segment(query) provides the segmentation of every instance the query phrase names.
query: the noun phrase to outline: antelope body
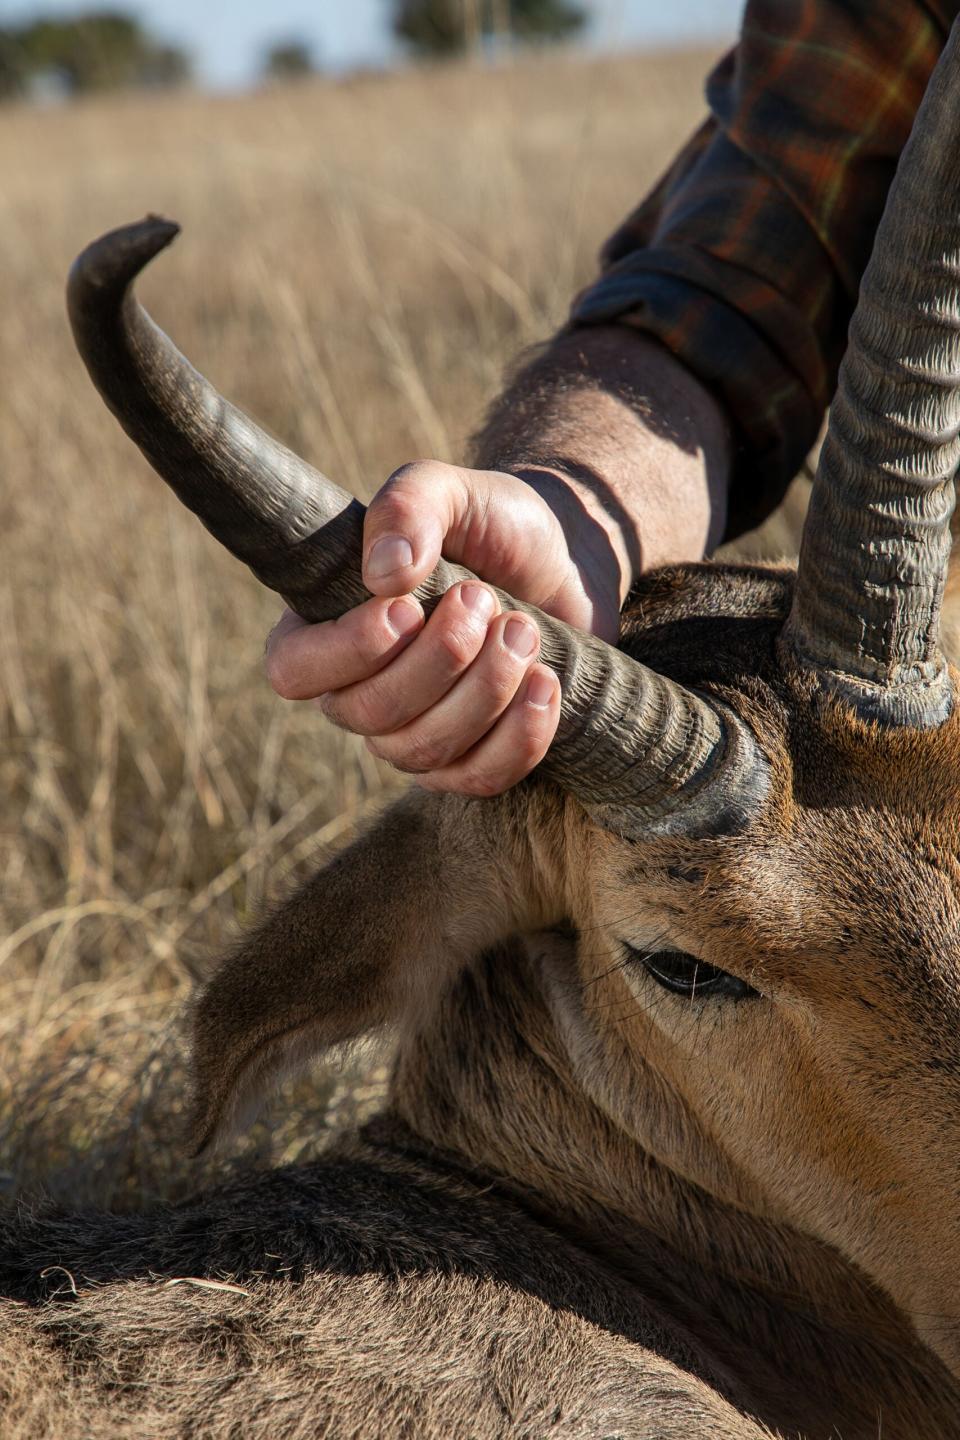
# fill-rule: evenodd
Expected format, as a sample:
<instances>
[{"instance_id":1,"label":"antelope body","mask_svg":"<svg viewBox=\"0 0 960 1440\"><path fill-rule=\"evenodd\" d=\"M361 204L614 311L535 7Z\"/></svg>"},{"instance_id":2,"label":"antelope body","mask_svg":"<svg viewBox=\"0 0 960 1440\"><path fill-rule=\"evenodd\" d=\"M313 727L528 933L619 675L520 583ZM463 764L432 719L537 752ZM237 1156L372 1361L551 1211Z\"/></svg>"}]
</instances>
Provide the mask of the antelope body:
<instances>
[{"instance_id":1,"label":"antelope body","mask_svg":"<svg viewBox=\"0 0 960 1440\"><path fill-rule=\"evenodd\" d=\"M565 710L556 744L537 778L495 801L411 795L238 945L200 995L194 1015L197 1145L235 1123L276 1071L383 1023L398 1028L397 1058L385 1113L318 1163L247 1179L170 1210L126 1217L23 1214L9 1224L0 1253L0 1396L6 1391L5 1435L758 1437L764 1435L922 1440L960 1435L960 709L938 641L960 423L960 31L954 30L905 151L862 290L814 492L798 571L689 565L647 576L627 606L618 650L538 615L545 653L561 673ZM93 378L130 434L212 530L311 619L338 614L357 598L359 507L223 403L136 306L129 284L174 230L151 220L104 238L80 258L69 292L75 332ZM443 565L424 590L428 604L456 577Z\"/></svg>"}]
</instances>

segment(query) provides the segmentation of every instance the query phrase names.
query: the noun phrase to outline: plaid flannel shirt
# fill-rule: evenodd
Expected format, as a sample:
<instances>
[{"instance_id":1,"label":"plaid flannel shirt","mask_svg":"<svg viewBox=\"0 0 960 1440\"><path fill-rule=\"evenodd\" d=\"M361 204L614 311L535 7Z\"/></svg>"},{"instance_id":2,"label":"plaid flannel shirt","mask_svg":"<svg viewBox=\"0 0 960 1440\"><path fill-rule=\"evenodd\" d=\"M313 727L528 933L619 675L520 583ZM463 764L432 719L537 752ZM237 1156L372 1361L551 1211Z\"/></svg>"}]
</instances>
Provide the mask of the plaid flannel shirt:
<instances>
[{"instance_id":1,"label":"plaid flannel shirt","mask_svg":"<svg viewBox=\"0 0 960 1440\"><path fill-rule=\"evenodd\" d=\"M814 441L834 388L857 291L893 174L930 74L960 6L947 0L748 0L739 42L710 75L706 92L711 114L655 188L604 246L602 276L573 302L574 323L627 322L658 337L718 396L733 424L736 439L728 534L741 533L772 511Z\"/></svg>"}]
</instances>

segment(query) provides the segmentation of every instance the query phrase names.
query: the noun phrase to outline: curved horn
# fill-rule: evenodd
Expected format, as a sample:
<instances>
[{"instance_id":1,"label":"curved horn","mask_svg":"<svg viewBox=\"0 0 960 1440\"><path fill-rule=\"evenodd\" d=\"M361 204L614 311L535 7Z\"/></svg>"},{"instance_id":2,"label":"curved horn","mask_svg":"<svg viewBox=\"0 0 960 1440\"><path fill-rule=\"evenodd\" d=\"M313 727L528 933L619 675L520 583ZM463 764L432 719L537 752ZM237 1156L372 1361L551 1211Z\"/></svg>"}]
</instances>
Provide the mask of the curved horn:
<instances>
[{"instance_id":1,"label":"curved horn","mask_svg":"<svg viewBox=\"0 0 960 1440\"><path fill-rule=\"evenodd\" d=\"M939 643L940 610L951 544L950 519L954 504L954 477L960 454L960 25L957 21L932 78L899 163L863 280L818 468L802 544L796 593L785 635L804 665L821 673L828 687L853 703L861 714L894 726L936 727L950 712L953 694Z\"/></svg>"},{"instance_id":2,"label":"curved horn","mask_svg":"<svg viewBox=\"0 0 960 1440\"><path fill-rule=\"evenodd\" d=\"M135 300L131 283L145 264L177 236L177 225L152 217L96 240L75 262L68 283L68 307L76 343L98 391L145 457L219 540L308 621L329 620L370 597L360 579L364 507L244 417L195 371ZM542 660L556 670L563 690L558 734L541 768L608 825L637 827L679 809L678 827L708 830L740 823L756 801L761 762L751 739L733 717L608 645L498 591L501 606L526 612L540 628ZM471 575L444 560L415 593L428 613L450 585Z\"/></svg>"}]
</instances>

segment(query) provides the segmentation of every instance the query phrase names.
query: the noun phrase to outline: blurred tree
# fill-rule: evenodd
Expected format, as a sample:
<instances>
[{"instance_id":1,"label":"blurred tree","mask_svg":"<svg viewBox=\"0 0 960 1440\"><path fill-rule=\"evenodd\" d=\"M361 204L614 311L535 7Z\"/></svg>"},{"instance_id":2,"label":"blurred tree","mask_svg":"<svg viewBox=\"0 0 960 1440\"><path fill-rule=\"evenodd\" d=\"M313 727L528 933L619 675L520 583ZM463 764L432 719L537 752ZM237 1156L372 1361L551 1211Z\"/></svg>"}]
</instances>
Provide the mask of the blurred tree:
<instances>
[{"instance_id":1,"label":"blurred tree","mask_svg":"<svg viewBox=\"0 0 960 1440\"><path fill-rule=\"evenodd\" d=\"M584 28L587 18L587 12L581 5L565 0L510 0L509 4L491 9L505 8L507 26L515 38L526 43L541 41L556 42L571 38Z\"/></svg>"},{"instance_id":2,"label":"blurred tree","mask_svg":"<svg viewBox=\"0 0 960 1440\"><path fill-rule=\"evenodd\" d=\"M27 67L22 49L14 32L7 29L0 29L0 101L18 97L25 92L27 81Z\"/></svg>"},{"instance_id":3,"label":"blurred tree","mask_svg":"<svg viewBox=\"0 0 960 1440\"><path fill-rule=\"evenodd\" d=\"M158 44L148 48L143 58L137 83L150 87L165 88L175 88L189 83L192 79L193 69L189 54L180 47L172 45Z\"/></svg>"},{"instance_id":4,"label":"blurred tree","mask_svg":"<svg viewBox=\"0 0 960 1440\"><path fill-rule=\"evenodd\" d=\"M416 52L428 56L454 55L475 48L490 38L513 39L526 43L564 40L571 37L583 28L588 12L575 0L393 0L393 32Z\"/></svg>"},{"instance_id":5,"label":"blurred tree","mask_svg":"<svg viewBox=\"0 0 960 1440\"><path fill-rule=\"evenodd\" d=\"M0 32L0 96L28 90L32 76L56 74L71 94L139 85L172 85L186 82L192 72L188 55L177 47L156 43L137 19L122 12L102 11L67 19L40 18L15 29ZM13 55L18 77L17 85L4 87L4 75L8 73L7 50Z\"/></svg>"},{"instance_id":6,"label":"blurred tree","mask_svg":"<svg viewBox=\"0 0 960 1440\"><path fill-rule=\"evenodd\" d=\"M274 44L267 50L262 63L262 75L266 80L283 81L301 79L316 73L317 69L312 48L307 41L293 39Z\"/></svg>"}]
</instances>

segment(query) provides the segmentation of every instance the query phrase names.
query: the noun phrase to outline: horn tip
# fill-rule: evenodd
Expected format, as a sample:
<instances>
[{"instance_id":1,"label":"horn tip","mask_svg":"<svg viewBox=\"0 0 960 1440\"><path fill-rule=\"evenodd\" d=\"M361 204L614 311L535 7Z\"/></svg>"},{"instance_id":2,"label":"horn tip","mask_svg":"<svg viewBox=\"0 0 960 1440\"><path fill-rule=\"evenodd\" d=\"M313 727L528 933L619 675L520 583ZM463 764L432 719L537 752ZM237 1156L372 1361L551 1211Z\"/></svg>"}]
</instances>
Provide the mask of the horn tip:
<instances>
[{"instance_id":1,"label":"horn tip","mask_svg":"<svg viewBox=\"0 0 960 1440\"><path fill-rule=\"evenodd\" d=\"M147 264L173 241L180 232L179 223L149 213L143 220L117 228L101 236L84 249L71 267L67 289L70 309L82 308L86 299L92 295L101 297L110 292L124 291Z\"/></svg>"}]
</instances>

